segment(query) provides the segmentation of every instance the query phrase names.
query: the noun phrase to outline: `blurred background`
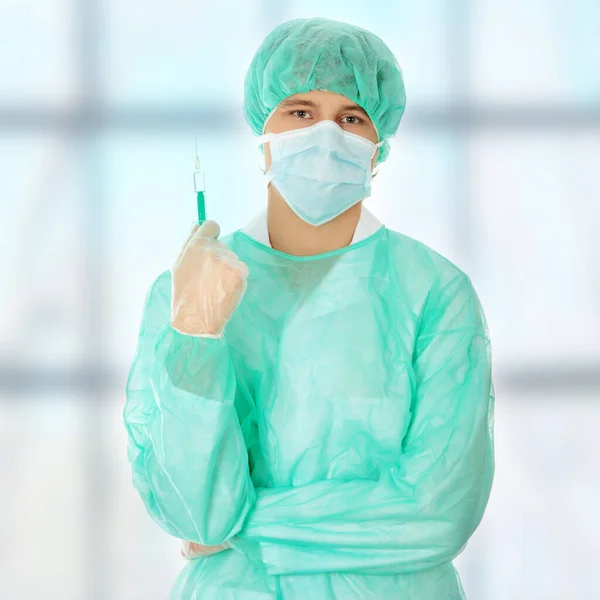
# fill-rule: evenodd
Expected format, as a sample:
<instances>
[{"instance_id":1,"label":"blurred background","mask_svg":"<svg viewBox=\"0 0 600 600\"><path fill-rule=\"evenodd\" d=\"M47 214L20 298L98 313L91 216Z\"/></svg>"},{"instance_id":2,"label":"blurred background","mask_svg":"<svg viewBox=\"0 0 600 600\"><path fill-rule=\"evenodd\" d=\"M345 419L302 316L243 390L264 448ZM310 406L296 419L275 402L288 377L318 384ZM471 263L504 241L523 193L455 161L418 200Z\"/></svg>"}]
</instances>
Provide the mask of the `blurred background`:
<instances>
[{"instance_id":1,"label":"blurred background","mask_svg":"<svg viewBox=\"0 0 600 600\"><path fill-rule=\"evenodd\" d=\"M0 4L0 250L0 599L125 600L165 598L182 565L178 544L152 523L131 485L122 415L126 374L135 349L144 295L154 278L171 265L196 215L192 179L195 135L207 179L208 214L227 232L243 226L265 205L260 153L242 118L243 77L255 50L269 31L281 21L300 16L322 16L353 22L371 30L387 41L404 70L408 99L406 114L367 204L389 227L420 239L451 259L471 276L488 315L495 357L497 474L490 504L481 527L457 562L469 600L598 600L600 596L600 463L600 3L596 0L433 0L409 1L224 0L3 0Z\"/></svg>"}]
</instances>

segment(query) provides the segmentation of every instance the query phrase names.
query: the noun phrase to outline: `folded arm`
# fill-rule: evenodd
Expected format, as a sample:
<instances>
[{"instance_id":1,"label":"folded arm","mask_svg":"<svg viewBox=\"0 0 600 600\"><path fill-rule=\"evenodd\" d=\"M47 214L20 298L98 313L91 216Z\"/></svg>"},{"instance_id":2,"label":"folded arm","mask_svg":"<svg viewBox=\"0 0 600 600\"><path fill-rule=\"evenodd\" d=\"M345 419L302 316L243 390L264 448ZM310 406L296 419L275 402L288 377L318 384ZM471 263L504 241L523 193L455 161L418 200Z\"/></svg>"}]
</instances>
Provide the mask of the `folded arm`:
<instances>
[{"instance_id":1,"label":"folded arm","mask_svg":"<svg viewBox=\"0 0 600 600\"><path fill-rule=\"evenodd\" d=\"M445 287L427 308L416 344L413 362L417 385L411 408L411 423L403 443L403 455L377 481L359 480L347 482L329 480L290 489L259 489L257 499L242 530L231 542L232 546L265 565L271 574L349 571L368 573L404 573L430 568L448 562L459 553L480 522L489 496L493 475L492 417L493 403L490 348L484 316L476 295L468 279L461 277Z\"/></svg>"}]
</instances>

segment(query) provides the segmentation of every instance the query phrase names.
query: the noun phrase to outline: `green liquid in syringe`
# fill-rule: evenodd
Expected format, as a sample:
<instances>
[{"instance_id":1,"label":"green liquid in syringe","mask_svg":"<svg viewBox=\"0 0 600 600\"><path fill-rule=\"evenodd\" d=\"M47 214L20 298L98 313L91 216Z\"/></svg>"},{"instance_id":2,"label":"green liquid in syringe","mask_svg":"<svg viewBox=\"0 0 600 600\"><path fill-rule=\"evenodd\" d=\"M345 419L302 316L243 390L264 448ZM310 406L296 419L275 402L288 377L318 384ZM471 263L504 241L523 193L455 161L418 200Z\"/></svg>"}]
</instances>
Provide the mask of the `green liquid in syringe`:
<instances>
[{"instance_id":1,"label":"green liquid in syringe","mask_svg":"<svg viewBox=\"0 0 600 600\"><path fill-rule=\"evenodd\" d=\"M197 210L198 224L201 225L206 219L205 194L205 180L204 173L200 168L200 163L196 146L195 170L193 174L194 184L194 188L196 193L197 203Z\"/></svg>"},{"instance_id":2,"label":"green liquid in syringe","mask_svg":"<svg viewBox=\"0 0 600 600\"><path fill-rule=\"evenodd\" d=\"M205 196L205 191L197 191L196 195L197 197L197 205L198 225L202 224L206 219Z\"/></svg>"}]
</instances>

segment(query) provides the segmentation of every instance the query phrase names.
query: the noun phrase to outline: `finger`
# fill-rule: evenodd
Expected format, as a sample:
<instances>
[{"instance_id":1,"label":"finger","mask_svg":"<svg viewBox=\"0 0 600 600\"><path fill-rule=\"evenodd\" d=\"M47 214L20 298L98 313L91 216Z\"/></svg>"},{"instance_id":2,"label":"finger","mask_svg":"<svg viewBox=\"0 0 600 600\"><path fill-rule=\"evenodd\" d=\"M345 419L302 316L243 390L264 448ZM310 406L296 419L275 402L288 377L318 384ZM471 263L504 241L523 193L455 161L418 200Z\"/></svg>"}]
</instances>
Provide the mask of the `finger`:
<instances>
[{"instance_id":1,"label":"finger","mask_svg":"<svg viewBox=\"0 0 600 600\"><path fill-rule=\"evenodd\" d=\"M215 257L227 263L237 263L239 259L237 255L230 249L223 245L218 246L214 245L211 246L211 250Z\"/></svg>"},{"instance_id":2,"label":"finger","mask_svg":"<svg viewBox=\"0 0 600 600\"><path fill-rule=\"evenodd\" d=\"M243 279L247 279L249 273L249 269L246 263L243 262L238 260L235 264L235 268L236 268Z\"/></svg>"},{"instance_id":3,"label":"finger","mask_svg":"<svg viewBox=\"0 0 600 600\"><path fill-rule=\"evenodd\" d=\"M215 221L207 220L197 229L192 239L204 238L217 239L220 233L220 229L219 225Z\"/></svg>"},{"instance_id":4,"label":"finger","mask_svg":"<svg viewBox=\"0 0 600 600\"><path fill-rule=\"evenodd\" d=\"M190 241L193 237L197 230L199 226L197 223L193 225L192 229L183 245L176 262L179 262L182 256L185 249Z\"/></svg>"},{"instance_id":5,"label":"finger","mask_svg":"<svg viewBox=\"0 0 600 600\"><path fill-rule=\"evenodd\" d=\"M246 264L241 261L237 260L232 261L220 259L222 261L223 271L222 269L223 276L227 278L228 283L235 282L246 279L248 275L248 268Z\"/></svg>"},{"instance_id":6,"label":"finger","mask_svg":"<svg viewBox=\"0 0 600 600\"><path fill-rule=\"evenodd\" d=\"M193 555L193 543L188 541L183 541L182 544L181 549L181 553L184 558L191 558Z\"/></svg>"}]
</instances>

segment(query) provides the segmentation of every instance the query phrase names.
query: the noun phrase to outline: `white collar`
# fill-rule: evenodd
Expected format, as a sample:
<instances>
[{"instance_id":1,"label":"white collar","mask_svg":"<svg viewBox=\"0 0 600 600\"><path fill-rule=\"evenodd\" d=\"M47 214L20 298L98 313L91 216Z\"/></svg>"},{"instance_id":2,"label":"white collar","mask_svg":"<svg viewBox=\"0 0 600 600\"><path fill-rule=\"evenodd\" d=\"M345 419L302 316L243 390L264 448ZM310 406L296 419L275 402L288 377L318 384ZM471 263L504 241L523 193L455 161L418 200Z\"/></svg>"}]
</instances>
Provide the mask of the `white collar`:
<instances>
[{"instance_id":1,"label":"white collar","mask_svg":"<svg viewBox=\"0 0 600 600\"><path fill-rule=\"evenodd\" d=\"M268 231L267 218L267 210L264 209L242 229L243 233L251 237L265 246L271 247ZM359 242L375 233L382 225L378 218L366 209L363 204L360 217L351 244Z\"/></svg>"}]
</instances>

